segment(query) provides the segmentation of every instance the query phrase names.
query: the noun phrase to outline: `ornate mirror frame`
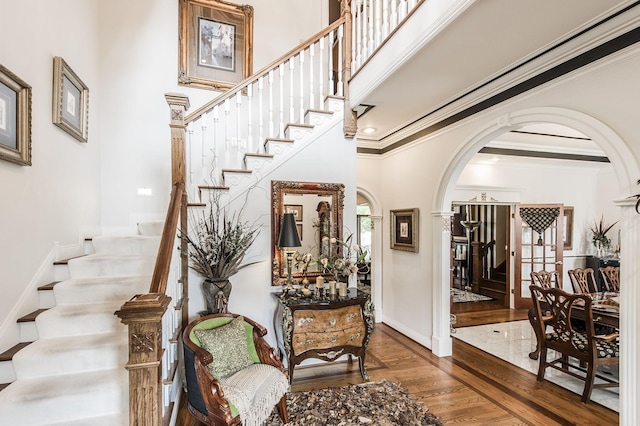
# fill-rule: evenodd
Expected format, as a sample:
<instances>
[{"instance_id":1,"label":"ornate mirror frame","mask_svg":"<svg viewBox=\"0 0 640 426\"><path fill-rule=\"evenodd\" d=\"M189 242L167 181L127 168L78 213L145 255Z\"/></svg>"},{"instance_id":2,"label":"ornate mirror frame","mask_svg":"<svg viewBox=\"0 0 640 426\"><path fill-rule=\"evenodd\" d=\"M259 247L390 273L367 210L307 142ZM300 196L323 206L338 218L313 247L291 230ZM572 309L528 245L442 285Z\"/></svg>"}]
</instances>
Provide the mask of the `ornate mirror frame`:
<instances>
[{"instance_id":1,"label":"ornate mirror frame","mask_svg":"<svg viewBox=\"0 0 640 426\"><path fill-rule=\"evenodd\" d=\"M282 218L282 216L285 212L285 205L284 200L285 194L290 194L303 195L308 194L329 197L331 197L331 209L330 213L331 221L331 235L338 239L342 239L343 222L344 190L345 186L339 183L321 183L286 181L272 181L271 185L272 189L271 199L272 203L272 236L271 240L272 254L272 286L278 286L286 284L287 278L286 263L286 259L283 259L282 252L278 245L278 240ZM316 277L323 274L319 272L308 272L307 277L310 281L315 282ZM294 272L293 277L297 279L301 279L303 275Z\"/></svg>"}]
</instances>

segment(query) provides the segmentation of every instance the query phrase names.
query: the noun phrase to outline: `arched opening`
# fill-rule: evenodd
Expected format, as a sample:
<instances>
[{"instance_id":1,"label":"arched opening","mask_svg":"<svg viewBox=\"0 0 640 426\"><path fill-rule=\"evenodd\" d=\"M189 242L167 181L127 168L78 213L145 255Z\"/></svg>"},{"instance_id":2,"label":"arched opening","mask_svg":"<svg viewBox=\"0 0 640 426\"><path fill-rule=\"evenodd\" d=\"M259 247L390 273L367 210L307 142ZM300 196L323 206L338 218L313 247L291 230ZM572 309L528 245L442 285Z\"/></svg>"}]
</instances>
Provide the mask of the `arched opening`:
<instances>
[{"instance_id":1,"label":"arched opening","mask_svg":"<svg viewBox=\"0 0 640 426\"><path fill-rule=\"evenodd\" d=\"M373 302L375 307L375 314L376 322L380 322L382 318L382 214L382 210L376 198L366 189L358 187L357 192L358 206L365 205L368 210L367 220L362 221L365 229L368 228L369 233L364 240L368 239L369 249L369 271L368 275L369 285ZM360 220L357 225L360 227Z\"/></svg>"},{"instance_id":2,"label":"arched opening","mask_svg":"<svg viewBox=\"0 0 640 426\"><path fill-rule=\"evenodd\" d=\"M449 164L440 183L434 206L435 212L440 212L441 221L434 221L435 246L447 250L450 246L451 212L456 183L470 159L483 147L502 133L530 123L554 123L572 128L589 137L602 149L613 165L620 194L633 194L636 180L640 173L637 162L623 140L612 130L596 119L585 114L561 108L534 108L515 112L506 115L480 129L468 139ZM451 340L448 321L450 312L448 292L450 284L448 271L450 267L448 252L439 257L434 256L434 278L438 283L434 288L434 352L441 356L451 354ZM621 355L621 372L620 403L621 407L634 405L634 384L639 378L626 376L623 371L634 371L633 364L638 355L638 345L634 343L622 344ZM638 329L638 316L635 311L639 293L634 287L630 286L621 303L621 342L635 342L635 333ZM620 227L637 232L639 219L633 213L633 202L621 202ZM638 243L631 237L623 233L620 242L625 249L624 257L628 259L638 259ZM621 282L624 278L631 283L635 278L637 267L629 262L626 268L621 264Z\"/></svg>"}]
</instances>

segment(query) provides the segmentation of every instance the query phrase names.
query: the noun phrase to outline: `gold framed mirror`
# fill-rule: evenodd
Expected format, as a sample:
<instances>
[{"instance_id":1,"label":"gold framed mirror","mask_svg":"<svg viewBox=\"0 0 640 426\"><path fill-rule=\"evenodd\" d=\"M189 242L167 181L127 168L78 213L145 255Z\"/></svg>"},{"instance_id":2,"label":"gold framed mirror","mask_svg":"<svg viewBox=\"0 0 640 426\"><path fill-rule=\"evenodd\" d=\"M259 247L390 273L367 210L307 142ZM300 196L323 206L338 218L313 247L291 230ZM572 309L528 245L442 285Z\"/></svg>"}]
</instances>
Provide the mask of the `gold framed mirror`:
<instances>
[{"instance_id":1,"label":"gold framed mirror","mask_svg":"<svg viewBox=\"0 0 640 426\"><path fill-rule=\"evenodd\" d=\"M292 275L294 280L299 282L306 277L309 281L314 282L317 276L322 275L322 268L313 262L320 257L323 252L328 250L330 238L342 239L344 195L344 185L339 183L328 183L281 181L272 181L272 192L271 196L272 206L272 285L277 286L286 284L287 278L287 265L285 251L277 246L283 214L289 212L294 214L302 246L294 249L301 253L311 253L311 261L303 274L302 265L293 264Z\"/></svg>"}]
</instances>

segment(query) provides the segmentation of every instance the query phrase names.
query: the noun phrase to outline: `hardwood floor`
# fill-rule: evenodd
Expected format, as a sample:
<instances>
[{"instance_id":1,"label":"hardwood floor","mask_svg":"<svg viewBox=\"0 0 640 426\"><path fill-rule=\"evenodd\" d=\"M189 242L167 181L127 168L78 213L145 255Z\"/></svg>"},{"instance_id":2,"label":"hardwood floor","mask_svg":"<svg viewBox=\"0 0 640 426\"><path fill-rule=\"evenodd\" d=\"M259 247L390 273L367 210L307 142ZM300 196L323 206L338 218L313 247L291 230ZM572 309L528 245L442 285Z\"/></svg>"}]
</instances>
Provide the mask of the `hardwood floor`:
<instances>
[{"instance_id":1,"label":"hardwood floor","mask_svg":"<svg viewBox=\"0 0 640 426\"><path fill-rule=\"evenodd\" d=\"M427 349L384 324L377 324L367 351L367 366L371 380L387 379L399 383L419 399L446 424L479 425L611 425L620 423L618 413L592 402L587 405L581 403L579 396L548 382L538 383L534 375L483 352L454 338L453 357L438 358ZM356 363L339 362L310 367L296 367L292 388L293 391L339 386L363 382ZM457 314L458 324L474 325L522 319L526 318L526 312L502 309L491 311L475 311ZM177 425L199 426L199 422L191 421L186 408L181 408Z\"/></svg>"}]
</instances>

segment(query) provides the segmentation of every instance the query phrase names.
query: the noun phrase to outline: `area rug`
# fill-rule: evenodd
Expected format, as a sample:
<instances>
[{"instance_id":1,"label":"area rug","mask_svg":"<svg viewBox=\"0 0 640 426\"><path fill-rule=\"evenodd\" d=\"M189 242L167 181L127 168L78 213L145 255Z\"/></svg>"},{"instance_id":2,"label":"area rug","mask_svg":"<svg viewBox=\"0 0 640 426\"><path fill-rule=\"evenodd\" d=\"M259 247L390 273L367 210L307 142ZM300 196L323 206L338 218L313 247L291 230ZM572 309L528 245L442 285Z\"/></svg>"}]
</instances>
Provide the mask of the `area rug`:
<instances>
[{"instance_id":1,"label":"area rug","mask_svg":"<svg viewBox=\"0 0 640 426\"><path fill-rule=\"evenodd\" d=\"M371 425L382 426L401 425L406 426L439 425L443 424L438 417L428 412L427 408L407 391L397 384L387 380L356 385L300 392L289 393L287 397L287 404L290 422L286 426L334 426ZM276 409L267 420L266 425L273 426L283 426Z\"/></svg>"},{"instance_id":2,"label":"area rug","mask_svg":"<svg viewBox=\"0 0 640 426\"><path fill-rule=\"evenodd\" d=\"M476 302L493 300L493 298L467 291L460 290L452 287L453 303Z\"/></svg>"}]
</instances>

